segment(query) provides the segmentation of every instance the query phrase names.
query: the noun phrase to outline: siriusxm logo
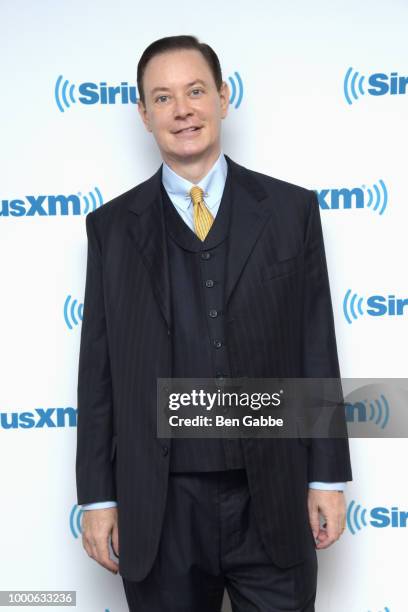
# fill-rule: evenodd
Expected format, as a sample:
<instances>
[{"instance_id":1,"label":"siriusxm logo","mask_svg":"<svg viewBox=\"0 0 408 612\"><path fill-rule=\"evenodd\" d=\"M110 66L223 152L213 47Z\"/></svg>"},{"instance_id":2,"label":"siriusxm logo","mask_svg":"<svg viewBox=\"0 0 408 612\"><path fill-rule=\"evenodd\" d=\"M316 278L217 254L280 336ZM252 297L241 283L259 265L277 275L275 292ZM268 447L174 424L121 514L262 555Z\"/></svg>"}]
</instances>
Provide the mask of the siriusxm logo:
<instances>
[{"instance_id":1,"label":"siriusxm logo","mask_svg":"<svg viewBox=\"0 0 408 612\"><path fill-rule=\"evenodd\" d=\"M70 530L73 536L77 539L82 533L81 519L82 517L83 511L81 507L75 504L72 508L70 513L69 522Z\"/></svg>"},{"instance_id":2,"label":"siriusxm logo","mask_svg":"<svg viewBox=\"0 0 408 612\"><path fill-rule=\"evenodd\" d=\"M383 214L387 206L388 200L388 192L384 182L381 178L376 185L375 183L371 188L364 185L360 187L333 189L324 189L316 191L318 197L319 205L322 210L346 210L367 208L381 215Z\"/></svg>"},{"instance_id":3,"label":"siriusxm logo","mask_svg":"<svg viewBox=\"0 0 408 612\"><path fill-rule=\"evenodd\" d=\"M0 429L21 429L42 428L47 427L52 428L77 427L77 410L71 407L61 408L63 407L45 409L41 408L37 408L33 411L27 412L0 412Z\"/></svg>"},{"instance_id":4,"label":"siriusxm logo","mask_svg":"<svg viewBox=\"0 0 408 612\"><path fill-rule=\"evenodd\" d=\"M343 86L344 94L346 101L350 106L355 101L366 94L373 96L396 95L403 95L407 93L408 77L399 75L397 72L385 73L373 73L367 77L354 70L351 66L345 74Z\"/></svg>"},{"instance_id":5,"label":"siriusxm logo","mask_svg":"<svg viewBox=\"0 0 408 612\"><path fill-rule=\"evenodd\" d=\"M382 429L385 428L389 420L390 409L389 404L385 396L381 393L380 397L373 400L358 401L353 403L347 402L345 404L345 416L348 423L362 422L366 423L370 421Z\"/></svg>"},{"instance_id":6,"label":"siriusxm logo","mask_svg":"<svg viewBox=\"0 0 408 612\"><path fill-rule=\"evenodd\" d=\"M72 299L70 295L68 295L64 303L63 313L65 322L69 329L72 330L74 326L80 325L78 324L83 318L83 303L78 303L76 299Z\"/></svg>"},{"instance_id":7,"label":"siriusxm logo","mask_svg":"<svg viewBox=\"0 0 408 612\"><path fill-rule=\"evenodd\" d=\"M84 195L81 191L76 194L62 195L28 195L23 198L8 200L1 200L0 216L6 217L39 216L54 216L85 215L103 205L103 201L102 194L97 186L93 190Z\"/></svg>"},{"instance_id":8,"label":"siriusxm logo","mask_svg":"<svg viewBox=\"0 0 408 612\"><path fill-rule=\"evenodd\" d=\"M406 313L405 309L408 305L408 298L398 298L394 295L382 296L384 295L372 295L367 298L360 297L350 289L346 293L343 302L343 313L348 323L350 324L359 317L367 315L374 317L387 316L402 316Z\"/></svg>"},{"instance_id":9,"label":"siriusxm logo","mask_svg":"<svg viewBox=\"0 0 408 612\"><path fill-rule=\"evenodd\" d=\"M354 535L363 529L369 526L376 528L384 528L388 527L395 528L403 528L407 527L408 516L408 512L400 510L398 507L394 506L390 508L378 506L373 508L369 511L353 500L348 505L346 518L348 530Z\"/></svg>"},{"instance_id":10,"label":"siriusxm logo","mask_svg":"<svg viewBox=\"0 0 408 612\"><path fill-rule=\"evenodd\" d=\"M60 112L64 112L74 104L94 105L97 104L107 105L126 104L136 104L138 100L138 94L136 86L123 81L118 85L109 85L103 81L98 83L92 82L84 82L79 84L71 83L61 75L57 79L54 90L55 101ZM244 90L242 79L239 73L235 71L232 76L227 77L231 90L230 103L234 108L238 108L242 101Z\"/></svg>"}]
</instances>

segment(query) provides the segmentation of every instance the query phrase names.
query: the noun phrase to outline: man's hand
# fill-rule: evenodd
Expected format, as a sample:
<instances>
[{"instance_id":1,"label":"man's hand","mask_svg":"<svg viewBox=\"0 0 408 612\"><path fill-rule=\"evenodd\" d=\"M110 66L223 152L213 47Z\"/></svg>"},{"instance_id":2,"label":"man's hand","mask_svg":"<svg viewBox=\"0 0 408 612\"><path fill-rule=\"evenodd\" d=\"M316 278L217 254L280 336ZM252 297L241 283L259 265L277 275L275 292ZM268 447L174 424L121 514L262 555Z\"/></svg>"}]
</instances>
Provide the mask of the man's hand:
<instances>
[{"instance_id":1,"label":"man's hand","mask_svg":"<svg viewBox=\"0 0 408 612\"><path fill-rule=\"evenodd\" d=\"M112 508L89 510L83 511L82 526L82 541L87 554L101 565L115 574L118 572L118 564L111 559L109 555L109 538L111 535L112 541L112 547L116 556L119 556L118 526L117 513L117 507Z\"/></svg>"},{"instance_id":2,"label":"man's hand","mask_svg":"<svg viewBox=\"0 0 408 612\"><path fill-rule=\"evenodd\" d=\"M343 492L339 491L332 491L309 488L308 497L308 502L309 520L315 540L317 539L316 545L316 549L321 549L326 548L339 539L345 528L346 506ZM320 527L319 512L321 513L325 521L322 527Z\"/></svg>"}]
</instances>

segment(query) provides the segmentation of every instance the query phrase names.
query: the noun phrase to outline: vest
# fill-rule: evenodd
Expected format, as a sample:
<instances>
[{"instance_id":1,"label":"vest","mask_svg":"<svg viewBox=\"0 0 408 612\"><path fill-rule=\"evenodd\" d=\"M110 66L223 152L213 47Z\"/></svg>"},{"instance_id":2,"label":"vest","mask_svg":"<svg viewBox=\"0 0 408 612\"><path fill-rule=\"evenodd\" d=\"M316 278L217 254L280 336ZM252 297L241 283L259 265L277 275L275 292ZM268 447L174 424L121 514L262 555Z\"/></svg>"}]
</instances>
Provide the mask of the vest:
<instances>
[{"instance_id":1,"label":"vest","mask_svg":"<svg viewBox=\"0 0 408 612\"><path fill-rule=\"evenodd\" d=\"M230 177L229 171L217 215L205 240L201 241L180 216L162 185L162 199L167 239L173 323L172 335L173 339L172 374L173 378L223 378L231 376L228 351L225 339L225 315L224 306L225 280L230 214L232 205ZM172 439L170 466L170 472L203 472L245 468L241 441L237 439L213 439L195 438L191 439Z\"/></svg>"}]
</instances>

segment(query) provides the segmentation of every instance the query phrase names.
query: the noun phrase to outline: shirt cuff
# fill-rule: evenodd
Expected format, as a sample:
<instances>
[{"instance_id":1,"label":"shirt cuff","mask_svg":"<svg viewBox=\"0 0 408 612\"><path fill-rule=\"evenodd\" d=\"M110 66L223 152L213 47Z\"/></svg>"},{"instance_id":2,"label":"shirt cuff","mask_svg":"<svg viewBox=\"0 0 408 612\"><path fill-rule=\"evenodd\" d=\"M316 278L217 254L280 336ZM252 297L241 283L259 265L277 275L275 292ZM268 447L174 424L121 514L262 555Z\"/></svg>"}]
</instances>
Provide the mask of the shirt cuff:
<instances>
[{"instance_id":1,"label":"shirt cuff","mask_svg":"<svg viewBox=\"0 0 408 612\"><path fill-rule=\"evenodd\" d=\"M117 506L117 502L113 501L107 501L103 502L99 502L84 504L80 507L85 511L90 510L103 509Z\"/></svg>"},{"instance_id":2,"label":"shirt cuff","mask_svg":"<svg viewBox=\"0 0 408 612\"><path fill-rule=\"evenodd\" d=\"M321 490L329 490L344 491L346 486L346 482L324 482L312 481L314 482L309 482L309 488Z\"/></svg>"}]
</instances>

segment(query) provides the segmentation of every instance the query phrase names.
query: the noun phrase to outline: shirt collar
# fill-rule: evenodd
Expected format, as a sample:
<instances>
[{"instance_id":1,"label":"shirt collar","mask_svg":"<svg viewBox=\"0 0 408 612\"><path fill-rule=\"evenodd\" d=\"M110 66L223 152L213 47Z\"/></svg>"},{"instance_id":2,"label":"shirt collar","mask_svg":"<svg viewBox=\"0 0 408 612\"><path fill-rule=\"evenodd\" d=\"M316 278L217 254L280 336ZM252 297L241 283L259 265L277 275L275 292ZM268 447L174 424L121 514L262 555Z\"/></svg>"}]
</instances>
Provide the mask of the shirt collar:
<instances>
[{"instance_id":1,"label":"shirt collar","mask_svg":"<svg viewBox=\"0 0 408 612\"><path fill-rule=\"evenodd\" d=\"M205 202L206 206L210 209L214 208L221 200L228 170L228 166L224 155L221 151L220 155L210 170L197 185L203 189ZM189 193L191 188L194 184L183 178L175 172L163 161L162 176L162 183L170 198L178 208L185 210L191 205L191 199Z\"/></svg>"}]
</instances>

